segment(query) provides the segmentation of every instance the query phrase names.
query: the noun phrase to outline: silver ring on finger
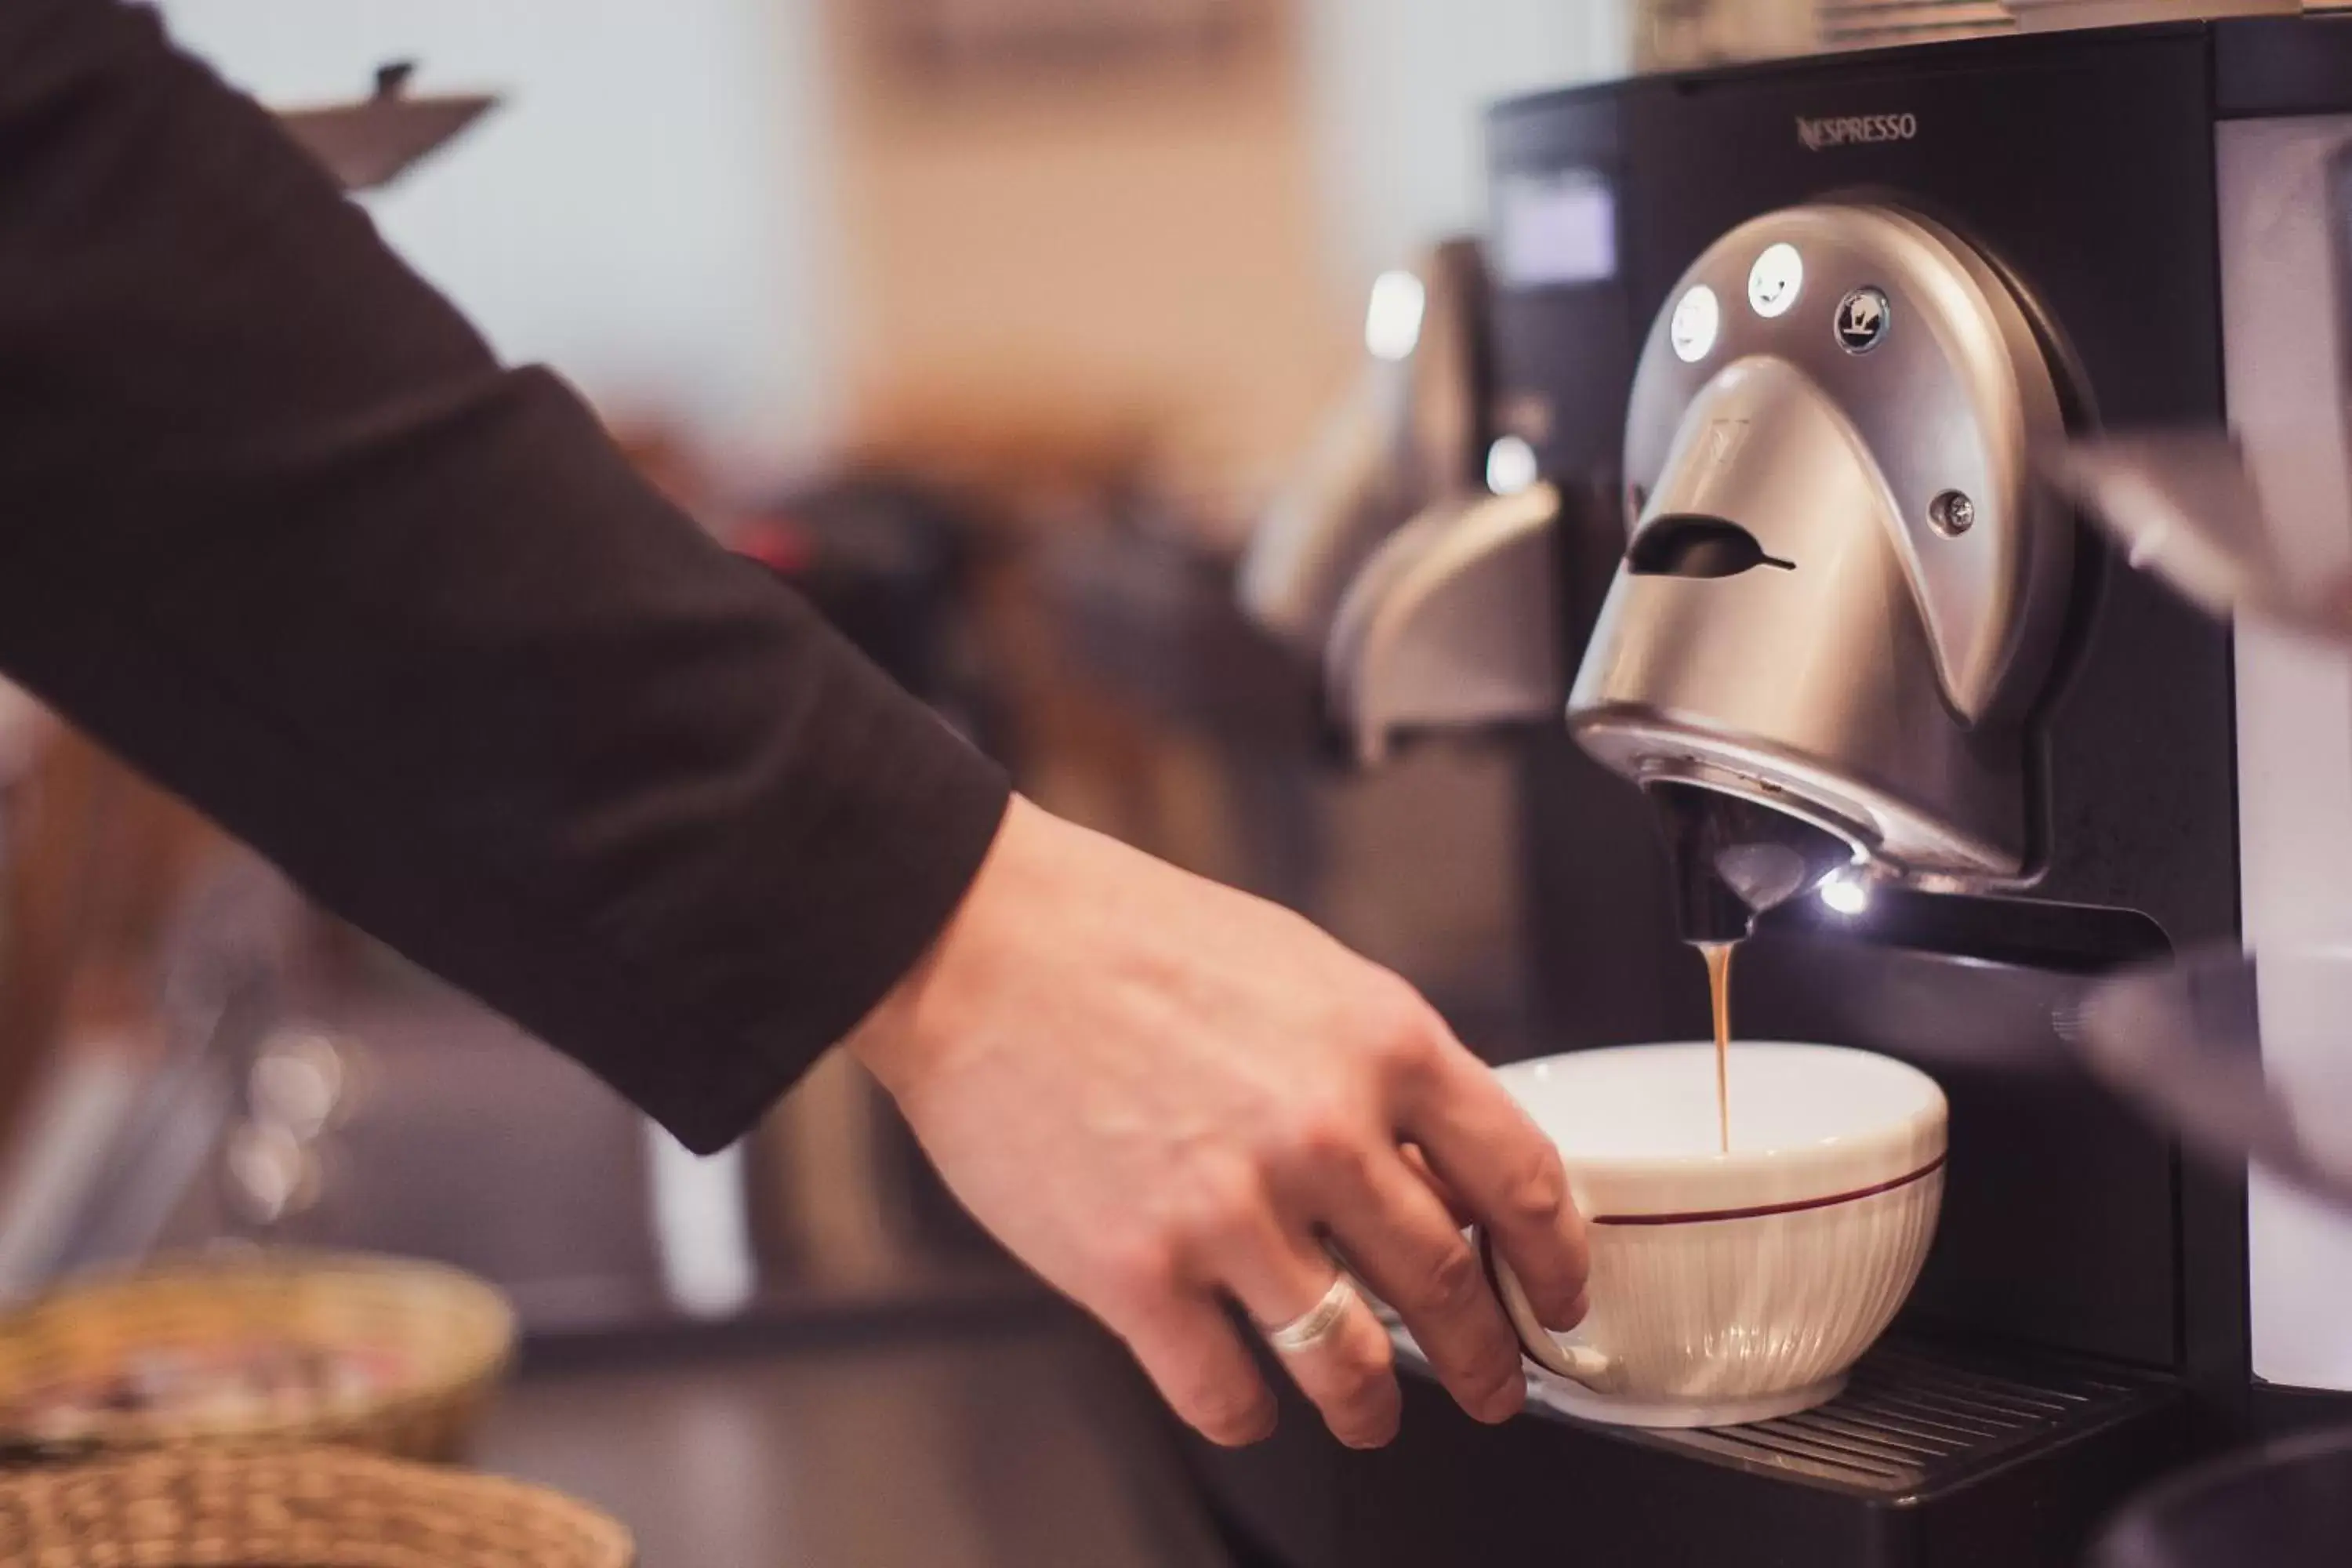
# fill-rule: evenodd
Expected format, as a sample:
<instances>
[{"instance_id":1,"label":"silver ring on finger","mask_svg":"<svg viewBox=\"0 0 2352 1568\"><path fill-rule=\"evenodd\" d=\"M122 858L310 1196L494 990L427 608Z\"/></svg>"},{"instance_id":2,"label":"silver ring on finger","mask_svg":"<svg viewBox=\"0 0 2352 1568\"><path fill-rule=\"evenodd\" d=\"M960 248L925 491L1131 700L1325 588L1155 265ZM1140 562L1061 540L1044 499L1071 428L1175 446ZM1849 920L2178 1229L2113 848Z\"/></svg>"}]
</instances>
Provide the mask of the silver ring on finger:
<instances>
[{"instance_id":1,"label":"silver ring on finger","mask_svg":"<svg viewBox=\"0 0 2352 1568\"><path fill-rule=\"evenodd\" d=\"M1315 1350L1333 1338L1353 1306L1361 1299L1345 1271L1338 1273L1321 1299L1304 1314L1281 1326L1263 1330L1268 1344L1280 1354L1295 1354Z\"/></svg>"}]
</instances>

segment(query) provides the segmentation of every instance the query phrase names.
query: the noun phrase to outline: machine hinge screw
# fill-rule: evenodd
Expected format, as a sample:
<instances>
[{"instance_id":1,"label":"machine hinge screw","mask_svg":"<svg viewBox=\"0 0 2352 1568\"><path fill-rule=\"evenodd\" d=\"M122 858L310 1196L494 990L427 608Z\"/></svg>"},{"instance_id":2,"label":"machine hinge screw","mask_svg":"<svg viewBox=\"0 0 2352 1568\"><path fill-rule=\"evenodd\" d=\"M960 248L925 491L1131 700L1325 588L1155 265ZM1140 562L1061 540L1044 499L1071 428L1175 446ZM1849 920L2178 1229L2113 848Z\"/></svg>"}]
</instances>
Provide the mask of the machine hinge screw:
<instances>
[{"instance_id":1,"label":"machine hinge screw","mask_svg":"<svg viewBox=\"0 0 2352 1568\"><path fill-rule=\"evenodd\" d=\"M1928 510L1929 520L1937 531L1948 538L1956 538L1968 532L1977 520L1974 501L1965 493L1955 489L1943 492L1935 498Z\"/></svg>"}]
</instances>

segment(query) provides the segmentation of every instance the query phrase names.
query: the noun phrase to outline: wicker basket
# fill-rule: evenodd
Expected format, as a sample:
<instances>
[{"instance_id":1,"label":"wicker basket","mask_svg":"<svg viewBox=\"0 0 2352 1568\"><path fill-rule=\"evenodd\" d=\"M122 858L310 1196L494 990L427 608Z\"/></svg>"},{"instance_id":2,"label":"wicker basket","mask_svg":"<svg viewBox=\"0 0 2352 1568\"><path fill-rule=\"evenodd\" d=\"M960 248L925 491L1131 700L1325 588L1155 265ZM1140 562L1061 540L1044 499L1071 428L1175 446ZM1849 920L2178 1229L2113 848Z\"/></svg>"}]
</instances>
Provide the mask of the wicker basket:
<instances>
[{"instance_id":1,"label":"wicker basket","mask_svg":"<svg viewBox=\"0 0 2352 1568\"><path fill-rule=\"evenodd\" d=\"M194 1259L68 1287L0 1320L0 1459L74 1458L197 1442L332 1443L420 1460L454 1458L511 1353L516 1323L503 1297L471 1276L438 1266L365 1257L268 1252L228 1261ZM378 1370L365 1387L324 1390L289 1407L224 1410L122 1409L79 1414L67 1430L33 1417L45 1390L121 1376L142 1358L194 1356L254 1343L371 1362Z\"/></svg>"},{"instance_id":2,"label":"wicker basket","mask_svg":"<svg viewBox=\"0 0 2352 1568\"><path fill-rule=\"evenodd\" d=\"M631 1568L635 1552L627 1531L604 1514L556 1493L515 1482L383 1458L345 1448L243 1449L212 1447L133 1456L0 1477L0 1563L11 1568Z\"/></svg>"}]
</instances>

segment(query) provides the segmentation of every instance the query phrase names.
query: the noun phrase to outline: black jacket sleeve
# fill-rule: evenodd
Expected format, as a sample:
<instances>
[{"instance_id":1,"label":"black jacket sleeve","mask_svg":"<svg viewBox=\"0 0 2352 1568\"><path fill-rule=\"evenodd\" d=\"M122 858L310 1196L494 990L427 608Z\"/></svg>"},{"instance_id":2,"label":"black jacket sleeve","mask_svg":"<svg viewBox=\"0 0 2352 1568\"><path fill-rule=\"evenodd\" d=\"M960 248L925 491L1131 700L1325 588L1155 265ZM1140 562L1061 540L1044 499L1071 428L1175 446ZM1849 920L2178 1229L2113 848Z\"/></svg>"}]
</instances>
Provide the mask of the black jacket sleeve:
<instances>
[{"instance_id":1,"label":"black jacket sleeve","mask_svg":"<svg viewBox=\"0 0 2352 1568\"><path fill-rule=\"evenodd\" d=\"M934 938L980 865L1007 799L1004 779L762 572L725 553L635 479L576 397L546 372L503 370L457 313L388 253L367 221L256 106L170 48L151 14L110 0L8 0L0 8L0 668L273 858L321 901L578 1058L698 1150L724 1145L869 1007Z\"/></svg>"}]
</instances>

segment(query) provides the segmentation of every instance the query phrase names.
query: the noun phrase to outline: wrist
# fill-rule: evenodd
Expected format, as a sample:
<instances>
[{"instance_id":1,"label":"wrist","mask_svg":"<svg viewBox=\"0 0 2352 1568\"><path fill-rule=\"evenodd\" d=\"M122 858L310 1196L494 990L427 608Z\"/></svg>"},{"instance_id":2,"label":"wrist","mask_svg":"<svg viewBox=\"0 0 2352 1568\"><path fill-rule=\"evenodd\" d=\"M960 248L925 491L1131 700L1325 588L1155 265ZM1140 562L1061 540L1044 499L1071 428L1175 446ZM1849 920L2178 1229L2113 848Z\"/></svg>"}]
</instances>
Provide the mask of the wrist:
<instances>
[{"instance_id":1,"label":"wrist","mask_svg":"<svg viewBox=\"0 0 2352 1568\"><path fill-rule=\"evenodd\" d=\"M921 997L931 978L940 943L946 940L946 930L841 1043L894 1099L904 1100L929 1073L935 1054L918 1026L922 1014Z\"/></svg>"},{"instance_id":2,"label":"wrist","mask_svg":"<svg viewBox=\"0 0 2352 1568\"><path fill-rule=\"evenodd\" d=\"M983 981L998 909L1013 895L1013 885L1022 882L1038 835L1054 819L1015 794L970 888L927 949L843 1042L893 1097L903 1100L936 1075L968 1033L958 1021L970 1016L971 994Z\"/></svg>"}]
</instances>

